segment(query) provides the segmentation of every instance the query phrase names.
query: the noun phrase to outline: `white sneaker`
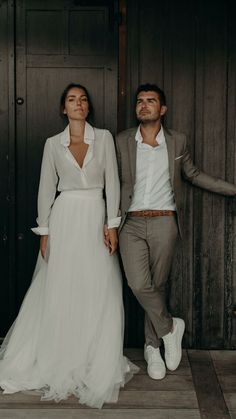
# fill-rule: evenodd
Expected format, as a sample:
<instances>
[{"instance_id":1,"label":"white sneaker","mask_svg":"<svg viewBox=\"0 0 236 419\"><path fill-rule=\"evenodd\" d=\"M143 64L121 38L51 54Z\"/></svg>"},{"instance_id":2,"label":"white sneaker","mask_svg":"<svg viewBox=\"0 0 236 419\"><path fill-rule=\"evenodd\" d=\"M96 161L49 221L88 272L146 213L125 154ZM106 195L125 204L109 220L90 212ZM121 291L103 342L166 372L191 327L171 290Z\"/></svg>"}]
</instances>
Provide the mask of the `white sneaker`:
<instances>
[{"instance_id":1,"label":"white sneaker","mask_svg":"<svg viewBox=\"0 0 236 419\"><path fill-rule=\"evenodd\" d=\"M181 343L185 328L185 324L183 320L179 318L173 318L173 328L174 328L173 332L170 332L166 335L162 337L163 341L164 341L165 355L165 359L167 368L172 371L176 370L179 365L180 361L181 361L182 353Z\"/></svg>"},{"instance_id":2,"label":"white sneaker","mask_svg":"<svg viewBox=\"0 0 236 419\"><path fill-rule=\"evenodd\" d=\"M155 348L150 345L146 346L145 344L144 349L144 357L148 365L147 366L147 371L149 376L153 379L160 380L164 378L166 374L166 369L165 364L161 356L159 348Z\"/></svg>"}]
</instances>

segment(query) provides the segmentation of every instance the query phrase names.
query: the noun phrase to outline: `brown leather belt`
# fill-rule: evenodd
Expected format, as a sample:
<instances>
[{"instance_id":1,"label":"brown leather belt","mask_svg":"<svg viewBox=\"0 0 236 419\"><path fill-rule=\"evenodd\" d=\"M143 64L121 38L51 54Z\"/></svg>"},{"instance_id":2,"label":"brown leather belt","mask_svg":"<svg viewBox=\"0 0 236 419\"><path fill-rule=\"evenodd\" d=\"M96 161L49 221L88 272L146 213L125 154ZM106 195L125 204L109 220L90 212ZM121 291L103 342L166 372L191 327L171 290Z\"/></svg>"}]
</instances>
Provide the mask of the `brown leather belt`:
<instances>
[{"instance_id":1,"label":"brown leather belt","mask_svg":"<svg viewBox=\"0 0 236 419\"><path fill-rule=\"evenodd\" d=\"M166 216L173 216L177 213L175 211L169 210L143 210L141 211L132 211L128 212L128 216L135 217L149 217Z\"/></svg>"}]
</instances>

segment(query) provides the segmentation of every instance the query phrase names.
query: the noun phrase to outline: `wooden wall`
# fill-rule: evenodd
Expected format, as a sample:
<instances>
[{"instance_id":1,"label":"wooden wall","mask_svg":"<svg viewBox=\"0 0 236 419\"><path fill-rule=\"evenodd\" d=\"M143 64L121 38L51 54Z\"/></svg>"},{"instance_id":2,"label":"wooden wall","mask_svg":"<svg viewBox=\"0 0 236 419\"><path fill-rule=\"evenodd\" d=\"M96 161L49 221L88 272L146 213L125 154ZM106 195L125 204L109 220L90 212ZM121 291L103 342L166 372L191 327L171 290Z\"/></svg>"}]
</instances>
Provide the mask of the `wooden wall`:
<instances>
[{"instance_id":1,"label":"wooden wall","mask_svg":"<svg viewBox=\"0 0 236 419\"><path fill-rule=\"evenodd\" d=\"M11 1L0 1L0 134L0 234L0 264L1 268L0 275L0 317L5 324L11 324L14 319L16 314L15 295L16 290L15 287L15 197L14 193L15 173L15 107L14 103L15 95L14 64L14 7Z\"/></svg>"},{"instance_id":2,"label":"wooden wall","mask_svg":"<svg viewBox=\"0 0 236 419\"><path fill-rule=\"evenodd\" d=\"M126 37L126 59L123 39L120 45L120 63L126 66L118 72L122 77L123 103L127 111L122 113L123 122L118 118L119 126L130 127L136 123L134 113L134 93L139 83L148 82L159 84L166 93L168 104L168 114L164 124L187 134L190 150L197 165L208 173L236 183L235 158L236 122L236 48L235 7L233 1L207 0L174 0L142 2L138 0L119 0L122 5L126 4L127 14L122 29ZM23 110L15 105L16 93L24 92L23 86L27 87L28 108L23 115L31 114L36 107L43 114L44 108L33 103L30 93L38 91L30 89L38 70L36 80L44 81L43 72L51 73L50 66L67 80L67 75L82 66L84 71L93 62L92 67L100 68L96 61L101 58L89 58L89 65L86 57L82 59L62 53L62 58L57 54L35 54L30 43L26 43L30 55L23 56L27 66L22 67L21 56L24 46L23 10L26 4L31 4L31 12L41 2L0 0L0 128L1 132L0 149L0 261L1 265L0 306L1 336L5 333L15 316L21 299L30 280L29 271L33 261L27 259L30 255L32 239L28 230L35 216L35 193L24 208L24 193L28 193L37 182L35 173L39 170L43 140L39 138L36 124L31 125L29 116L21 125ZM236 201L199 190L186 184L185 227L185 240L178 244L174 266L169 283L170 296L169 303L172 314L184 317L186 324L185 345L189 347L216 348L236 348L236 319L231 315L236 299ZM143 313L129 289L125 285L124 294L126 317L125 346L143 346ZM117 72L115 52L118 60L118 50L115 43L112 52L112 65L109 58L103 64L105 74L109 74L109 88L103 76L105 103L113 103L113 111L116 107L117 95ZM26 145L32 149L31 137L36 147L32 150L35 160L35 166L24 166ZM68 0L65 6L80 9L86 2ZM55 9L62 1L51 1L43 2L46 10L52 3ZM24 220L23 235L18 231L20 215ZM115 127L114 117L108 116L109 125ZM22 135L21 126L27 127L27 138ZM27 29L28 34L37 30L36 25ZM31 183L29 167L35 175ZM72 38L74 50L79 45ZM99 3L108 7L109 0ZM105 124L104 120L98 120L97 124ZM18 20L15 33L15 15ZM24 245L24 233L28 243ZM49 127L54 130L54 121ZM40 43L42 48L49 44ZM48 98L56 99L51 93ZM96 1L88 0L96 6ZM90 43L92 49L97 44ZM28 274L24 278L24 268ZM58 39L54 37L53 42L57 43ZM19 66L17 73L15 63ZM63 65L64 54L66 59Z\"/></svg>"},{"instance_id":3,"label":"wooden wall","mask_svg":"<svg viewBox=\"0 0 236 419\"><path fill-rule=\"evenodd\" d=\"M138 85L146 82L155 83L164 89L167 97L168 114L165 122L166 126L187 134L189 147L196 164L207 173L236 183L235 163L236 159L235 147L236 133L236 52L235 7L233 2L204 0L158 1L152 0L145 2L130 0L127 4L127 103L127 112L126 127L132 126L135 122L134 111L134 93ZM209 193L186 185L185 226L185 240L178 245L174 266L170 281L170 306L173 314L184 317L186 324L185 345L192 347L228 348L236 346L236 320L232 315L233 306L236 301L236 213L235 200ZM142 313L133 299L129 295L127 307L128 331L134 334L128 338L141 343L142 325ZM136 328L130 325L136 323Z\"/></svg>"}]
</instances>

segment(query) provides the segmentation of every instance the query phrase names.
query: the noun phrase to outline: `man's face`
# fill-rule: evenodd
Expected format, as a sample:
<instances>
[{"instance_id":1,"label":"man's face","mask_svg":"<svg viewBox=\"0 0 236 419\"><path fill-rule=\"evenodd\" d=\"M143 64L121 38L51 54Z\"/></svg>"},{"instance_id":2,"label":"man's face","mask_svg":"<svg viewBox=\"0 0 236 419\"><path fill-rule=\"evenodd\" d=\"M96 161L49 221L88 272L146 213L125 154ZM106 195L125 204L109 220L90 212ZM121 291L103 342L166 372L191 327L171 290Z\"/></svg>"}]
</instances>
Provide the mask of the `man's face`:
<instances>
[{"instance_id":1,"label":"man's face","mask_svg":"<svg viewBox=\"0 0 236 419\"><path fill-rule=\"evenodd\" d=\"M167 107L163 105L161 106L158 93L153 91L143 91L138 94L137 98L136 107L136 114L137 118L141 123L154 122L160 120L162 116L166 113L167 109Z\"/></svg>"}]
</instances>

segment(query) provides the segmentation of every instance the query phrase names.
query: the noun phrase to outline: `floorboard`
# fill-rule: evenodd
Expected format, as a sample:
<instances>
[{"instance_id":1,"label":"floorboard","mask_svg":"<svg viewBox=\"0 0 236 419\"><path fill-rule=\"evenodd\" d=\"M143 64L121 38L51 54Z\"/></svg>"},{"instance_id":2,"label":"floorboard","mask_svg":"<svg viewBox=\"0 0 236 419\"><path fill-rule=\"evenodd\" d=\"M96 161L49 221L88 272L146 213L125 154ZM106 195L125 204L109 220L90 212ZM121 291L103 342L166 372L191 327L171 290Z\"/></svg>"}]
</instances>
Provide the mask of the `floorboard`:
<instances>
[{"instance_id":1,"label":"floorboard","mask_svg":"<svg viewBox=\"0 0 236 419\"><path fill-rule=\"evenodd\" d=\"M230 412L231 418L236 419L236 351L226 351L220 350L222 351L210 351L210 354L213 361L214 366L220 386L221 387L226 404Z\"/></svg>"},{"instance_id":2,"label":"floorboard","mask_svg":"<svg viewBox=\"0 0 236 419\"><path fill-rule=\"evenodd\" d=\"M146 364L143 358L143 349L126 349L125 353L140 369L139 373L122 389L118 402L114 404L105 404L103 410L92 409L78 403L77 399L73 397L59 403L51 401L40 401L40 396L35 392L28 392L4 395L0 391L0 419L135 419L236 419L236 351L216 351L184 350L182 360L178 369L173 372L168 371L164 380L157 381L149 378L146 371Z\"/></svg>"},{"instance_id":3,"label":"floorboard","mask_svg":"<svg viewBox=\"0 0 236 419\"><path fill-rule=\"evenodd\" d=\"M66 412L66 418L65 415L65 411L58 409L51 410L39 409L35 412L30 409L14 410L8 410L0 410L0 418L3 419L201 419L198 410L183 410L179 409L178 411L170 409L153 409L149 410L145 409L135 409L109 410L95 411L90 409L85 411L80 411L71 409Z\"/></svg>"},{"instance_id":4,"label":"floorboard","mask_svg":"<svg viewBox=\"0 0 236 419\"><path fill-rule=\"evenodd\" d=\"M207 351L193 350L189 350L188 354L191 366L195 388L199 405L199 409L201 414L202 419L230 419L230 415L216 374L210 353Z\"/></svg>"}]
</instances>

